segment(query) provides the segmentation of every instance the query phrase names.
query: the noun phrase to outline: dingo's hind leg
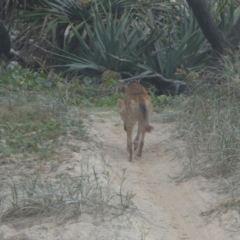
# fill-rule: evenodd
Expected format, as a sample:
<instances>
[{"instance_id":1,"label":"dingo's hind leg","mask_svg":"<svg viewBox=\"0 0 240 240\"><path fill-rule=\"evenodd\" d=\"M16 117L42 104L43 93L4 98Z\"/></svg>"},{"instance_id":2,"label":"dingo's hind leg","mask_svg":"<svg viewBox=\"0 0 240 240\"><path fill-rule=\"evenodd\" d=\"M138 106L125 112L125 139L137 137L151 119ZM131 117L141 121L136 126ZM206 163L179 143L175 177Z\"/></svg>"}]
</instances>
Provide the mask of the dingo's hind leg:
<instances>
[{"instance_id":1,"label":"dingo's hind leg","mask_svg":"<svg viewBox=\"0 0 240 240\"><path fill-rule=\"evenodd\" d=\"M139 122L138 125L138 131L134 141L134 150L138 149L140 137L141 136L141 132Z\"/></svg>"},{"instance_id":2,"label":"dingo's hind leg","mask_svg":"<svg viewBox=\"0 0 240 240\"><path fill-rule=\"evenodd\" d=\"M139 146L137 150L137 156L140 157L142 156L142 152L144 144L144 142L145 132L142 132L141 136L141 140Z\"/></svg>"}]
</instances>

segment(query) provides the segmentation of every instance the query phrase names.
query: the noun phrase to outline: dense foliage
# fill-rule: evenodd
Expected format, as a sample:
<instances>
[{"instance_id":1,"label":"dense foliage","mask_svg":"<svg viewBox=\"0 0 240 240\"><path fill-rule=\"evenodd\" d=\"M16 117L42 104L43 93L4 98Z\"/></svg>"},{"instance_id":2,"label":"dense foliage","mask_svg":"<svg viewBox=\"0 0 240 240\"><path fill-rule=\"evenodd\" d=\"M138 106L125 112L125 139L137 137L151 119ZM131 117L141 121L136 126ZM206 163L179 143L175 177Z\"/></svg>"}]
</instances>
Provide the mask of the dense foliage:
<instances>
[{"instance_id":1,"label":"dense foliage","mask_svg":"<svg viewBox=\"0 0 240 240\"><path fill-rule=\"evenodd\" d=\"M211 49L191 11L185 1L160 1L114 0L109 1L105 0L38 0L27 3L19 1L20 5L25 11L20 15L23 22L31 25L34 30L39 29L40 38L47 38L59 51L53 50L55 59L57 59L56 65L62 67L72 74L82 74L86 76L100 76L104 71L109 70L121 73L124 78L137 75L147 75L155 73L159 73L168 78L175 78L177 73L182 72L195 71L208 63L208 59L212 56ZM208 6L219 28L227 32L229 31L240 15L240 7L235 8L236 0L227 1L219 0Z\"/></svg>"}]
</instances>

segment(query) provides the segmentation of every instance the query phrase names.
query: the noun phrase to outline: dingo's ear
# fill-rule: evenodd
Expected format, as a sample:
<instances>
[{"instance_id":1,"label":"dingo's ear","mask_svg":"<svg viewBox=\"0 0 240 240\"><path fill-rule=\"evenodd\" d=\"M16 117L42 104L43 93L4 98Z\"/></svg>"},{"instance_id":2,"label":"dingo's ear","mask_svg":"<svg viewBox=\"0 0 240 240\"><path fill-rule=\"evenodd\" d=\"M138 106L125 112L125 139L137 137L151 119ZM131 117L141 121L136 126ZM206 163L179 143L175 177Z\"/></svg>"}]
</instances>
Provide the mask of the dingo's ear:
<instances>
[{"instance_id":1,"label":"dingo's ear","mask_svg":"<svg viewBox=\"0 0 240 240\"><path fill-rule=\"evenodd\" d=\"M118 103L117 104L120 110L124 105L124 101L119 99L118 98Z\"/></svg>"}]
</instances>

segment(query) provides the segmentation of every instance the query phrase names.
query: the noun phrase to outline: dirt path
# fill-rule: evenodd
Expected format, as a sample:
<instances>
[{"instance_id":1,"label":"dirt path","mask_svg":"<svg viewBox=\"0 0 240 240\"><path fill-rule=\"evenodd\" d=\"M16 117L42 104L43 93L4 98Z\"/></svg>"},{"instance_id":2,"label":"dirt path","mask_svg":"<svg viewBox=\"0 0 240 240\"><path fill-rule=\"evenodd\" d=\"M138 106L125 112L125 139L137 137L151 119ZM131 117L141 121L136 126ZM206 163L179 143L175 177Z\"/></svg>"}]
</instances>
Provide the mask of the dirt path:
<instances>
[{"instance_id":1,"label":"dirt path","mask_svg":"<svg viewBox=\"0 0 240 240\"><path fill-rule=\"evenodd\" d=\"M168 176L177 176L182 165L180 159L174 158L175 155L174 148L181 148L180 144L171 134L174 130L174 124L168 123L162 123L156 115L153 121L154 131L146 136L146 140L142 158L138 159L132 163L127 162L128 154L126 150L126 134L123 130L122 124L118 116L114 113L107 112L95 115L92 129L101 141L104 142L103 146L103 150L109 163L108 167L115 171L120 173L123 169L127 168L127 183L125 187L136 194L133 200L139 211L139 215L149 223L150 230L147 239L162 240L179 240L183 239L198 240L219 240L234 239L229 234L225 232L219 227L209 224L206 225L204 220L200 215L201 212L206 210L210 205L212 196L208 193L200 191L198 182L193 180L184 183L176 184L175 180Z\"/></svg>"}]
</instances>

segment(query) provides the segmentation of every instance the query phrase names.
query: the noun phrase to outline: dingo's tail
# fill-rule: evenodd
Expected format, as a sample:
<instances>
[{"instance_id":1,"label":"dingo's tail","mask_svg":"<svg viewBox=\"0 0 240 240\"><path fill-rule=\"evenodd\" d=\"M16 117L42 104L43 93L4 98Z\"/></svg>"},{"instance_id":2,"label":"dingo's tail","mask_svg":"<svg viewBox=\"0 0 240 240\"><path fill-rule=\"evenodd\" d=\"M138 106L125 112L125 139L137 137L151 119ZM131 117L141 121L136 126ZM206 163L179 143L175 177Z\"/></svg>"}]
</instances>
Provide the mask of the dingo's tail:
<instances>
[{"instance_id":1,"label":"dingo's tail","mask_svg":"<svg viewBox=\"0 0 240 240\"><path fill-rule=\"evenodd\" d=\"M149 117L150 113L148 112L149 110L144 102L143 102L139 104L140 110L140 117L139 122L143 131L148 132L152 132L150 131L154 128L149 124Z\"/></svg>"}]
</instances>

